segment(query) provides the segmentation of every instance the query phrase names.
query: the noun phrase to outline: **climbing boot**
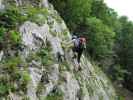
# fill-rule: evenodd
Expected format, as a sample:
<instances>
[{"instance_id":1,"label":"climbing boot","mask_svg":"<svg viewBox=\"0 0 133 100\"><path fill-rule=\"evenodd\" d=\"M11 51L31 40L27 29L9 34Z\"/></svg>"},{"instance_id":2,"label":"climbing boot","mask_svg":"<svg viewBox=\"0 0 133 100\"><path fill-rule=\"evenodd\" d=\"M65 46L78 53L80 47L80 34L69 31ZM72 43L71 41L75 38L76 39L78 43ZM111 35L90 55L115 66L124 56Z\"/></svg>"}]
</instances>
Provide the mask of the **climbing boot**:
<instances>
[{"instance_id":1,"label":"climbing boot","mask_svg":"<svg viewBox=\"0 0 133 100\"><path fill-rule=\"evenodd\" d=\"M79 62L78 66L78 70L81 71L82 70L81 65Z\"/></svg>"}]
</instances>

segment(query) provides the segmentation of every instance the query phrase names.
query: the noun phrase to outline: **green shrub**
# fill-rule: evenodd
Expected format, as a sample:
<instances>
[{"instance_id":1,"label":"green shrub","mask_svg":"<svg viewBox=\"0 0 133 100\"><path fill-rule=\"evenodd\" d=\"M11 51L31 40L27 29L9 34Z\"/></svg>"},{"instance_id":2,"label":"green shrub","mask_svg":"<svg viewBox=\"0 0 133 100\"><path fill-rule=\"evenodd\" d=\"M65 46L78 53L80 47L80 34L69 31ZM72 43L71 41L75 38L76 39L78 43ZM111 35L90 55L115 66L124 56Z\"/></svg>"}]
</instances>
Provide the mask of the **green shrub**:
<instances>
[{"instance_id":1,"label":"green shrub","mask_svg":"<svg viewBox=\"0 0 133 100\"><path fill-rule=\"evenodd\" d=\"M11 28L15 28L19 21L19 19L21 16L20 12L18 8L14 6L9 6L11 7L8 7L5 11L0 13L0 19L1 17L0 22L0 26L2 26L6 28L13 29Z\"/></svg>"},{"instance_id":2,"label":"green shrub","mask_svg":"<svg viewBox=\"0 0 133 100\"><path fill-rule=\"evenodd\" d=\"M14 29L20 25L25 21L29 19L28 14L26 14L26 12L24 8L17 7L14 5L10 5L4 10L6 11L0 12L0 26L1 26L8 29Z\"/></svg>"},{"instance_id":3,"label":"green shrub","mask_svg":"<svg viewBox=\"0 0 133 100\"><path fill-rule=\"evenodd\" d=\"M7 95L9 91L10 87L6 84L0 83L0 97L3 96Z\"/></svg>"},{"instance_id":4,"label":"green shrub","mask_svg":"<svg viewBox=\"0 0 133 100\"><path fill-rule=\"evenodd\" d=\"M21 45L21 40L20 33L14 30L8 31L6 31L8 30L4 28L0 28L0 48L6 50L8 50L8 48L12 48L10 47L15 48L19 47L20 43Z\"/></svg>"},{"instance_id":5,"label":"green shrub","mask_svg":"<svg viewBox=\"0 0 133 100\"><path fill-rule=\"evenodd\" d=\"M10 30L10 36L12 44L20 44L21 40L20 33L16 31L12 30L11 32Z\"/></svg>"},{"instance_id":6,"label":"green shrub","mask_svg":"<svg viewBox=\"0 0 133 100\"><path fill-rule=\"evenodd\" d=\"M12 58L7 58L1 65L1 69L3 73L3 77L0 77L0 81L2 85L3 84L2 86L1 84L1 87L6 89L5 87L9 86L11 88L7 88L9 92L10 89L12 91L10 92L23 91L25 94L27 90L27 85L30 80L30 77L27 71L20 71L20 68L18 67L23 66L24 68L26 64L22 60L20 57L10 57ZM4 85L6 86L3 86Z\"/></svg>"},{"instance_id":7,"label":"green shrub","mask_svg":"<svg viewBox=\"0 0 133 100\"><path fill-rule=\"evenodd\" d=\"M9 6L9 7L4 10L6 11L1 12L0 15L0 24L1 28L0 29L0 43L1 49L5 48L5 49L9 47L7 46L11 46L11 48L13 44L14 45L19 44L21 40L20 38L20 34L16 31L16 26L17 28L20 23L24 21L23 17L21 17L20 9L17 7L13 6ZM11 30L13 31L10 31Z\"/></svg>"},{"instance_id":8,"label":"green shrub","mask_svg":"<svg viewBox=\"0 0 133 100\"><path fill-rule=\"evenodd\" d=\"M66 29L63 31L63 35L68 36L69 31L70 30Z\"/></svg>"},{"instance_id":9,"label":"green shrub","mask_svg":"<svg viewBox=\"0 0 133 100\"><path fill-rule=\"evenodd\" d=\"M0 78L0 97L6 97L9 93L9 91L13 91L12 92L16 89L15 88L13 83L10 83L10 76L8 75L1 75Z\"/></svg>"},{"instance_id":10,"label":"green shrub","mask_svg":"<svg viewBox=\"0 0 133 100\"><path fill-rule=\"evenodd\" d=\"M38 23L36 24L41 25L45 23L46 21L46 17L45 16L41 14L36 14L38 15L34 15L31 20L33 22Z\"/></svg>"},{"instance_id":11,"label":"green shrub","mask_svg":"<svg viewBox=\"0 0 133 100\"><path fill-rule=\"evenodd\" d=\"M48 13L47 9L35 9L38 11L35 13L34 14L31 18L31 22L32 21L40 25L44 24L46 22Z\"/></svg>"},{"instance_id":12,"label":"green shrub","mask_svg":"<svg viewBox=\"0 0 133 100\"><path fill-rule=\"evenodd\" d=\"M3 42L4 34L6 31L6 29L2 27L0 29L0 43Z\"/></svg>"},{"instance_id":13,"label":"green shrub","mask_svg":"<svg viewBox=\"0 0 133 100\"><path fill-rule=\"evenodd\" d=\"M21 99L24 100L29 100L31 99L27 96L25 96Z\"/></svg>"},{"instance_id":14,"label":"green shrub","mask_svg":"<svg viewBox=\"0 0 133 100\"><path fill-rule=\"evenodd\" d=\"M125 100L125 97L123 96L118 96L117 100Z\"/></svg>"},{"instance_id":15,"label":"green shrub","mask_svg":"<svg viewBox=\"0 0 133 100\"><path fill-rule=\"evenodd\" d=\"M37 8L30 6L29 6L25 8L26 12L25 12L27 15L30 21L34 22L40 25L44 24L48 15L48 10L45 8L43 8L39 9L41 8Z\"/></svg>"},{"instance_id":16,"label":"green shrub","mask_svg":"<svg viewBox=\"0 0 133 100\"><path fill-rule=\"evenodd\" d=\"M2 27L0 29L0 50L2 50L4 45L3 44L5 40L4 41L4 37L6 29Z\"/></svg>"},{"instance_id":17,"label":"green shrub","mask_svg":"<svg viewBox=\"0 0 133 100\"><path fill-rule=\"evenodd\" d=\"M38 61L42 60L41 59L38 55L34 53L30 53L28 57L26 59L27 62L31 62L33 60Z\"/></svg>"},{"instance_id":18,"label":"green shrub","mask_svg":"<svg viewBox=\"0 0 133 100\"><path fill-rule=\"evenodd\" d=\"M50 49L48 48L44 48L40 50L37 54L41 59L43 65L51 65L53 61L52 54L51 56Z\"/></svg>"},{"instance_id":19,"label":"green shrub","mask_svg":"<svg viewBox=\"0 0 133 100\"><path fill-rule=\"evenodd\" d=\"M29 83L27 82L31 80L31 79L29 74L27 74L29 73L25 71L25 73L24 71L21 75L22 79L25 83Z\"/></svg>"},{"instance_id":20,"label":"green shrub","mask_svg":"<svg viewBox=\"0 0 133 100\"><path fill-rule=\"evenodd\" d=\"M18 85L20 85L19 87L20 91L21 89L25 94L27 90L27 85L31 79L29 74L27 73L29 72L24 71L26 72L22 72L21 75L21 77L19 81L20 84Z\"/></svg>"},{"instance_id":21,"label":"green shrub","mask_svg":"<svg viewBox=\"0 0 133 100\"><path fill-rule=\"evenodd\" d=\"M31 62L33 60L37 61L41 61L42 65L47 66L54 64L53 63L53 59L51 53L50 54L51 49L49 46L48 48L44 48L40 49L37 53L31 53L27 59L28 62Z\"/></svg>"},{"instance_id":22,"label":"green shrub","mask_svg":"<svg viewBox=\"0 0 133 100\"><path fill-rule=\"evenodd\" d=\"M10 88L8 83L8 79L10 79L6 76L1 75L0 78L0 97L4 96L8 94Z\"/></svg>"},{"instance_id":23,"label":"green shrub","mask_svg":"<svg viewBox=\"0 0 133 100\"><path fill-rule=\"evenodd\" d=\"M16 71L18 66L19 65L21 61L19 57L14 57L10 58L7 58L4 63L4 67L5 65L4 69L9 73Z\"/></svg>"},{"instance_id":24,"label":"green shrub","mask_svg":"<svg viewBox=\"0 0 133 100\"><path fill-rule=\"evenodd\" d=\"M60 90L58 89L48 95L46 98L46 100L63 100L63 92Z\"/></svg>"}]
</instances>

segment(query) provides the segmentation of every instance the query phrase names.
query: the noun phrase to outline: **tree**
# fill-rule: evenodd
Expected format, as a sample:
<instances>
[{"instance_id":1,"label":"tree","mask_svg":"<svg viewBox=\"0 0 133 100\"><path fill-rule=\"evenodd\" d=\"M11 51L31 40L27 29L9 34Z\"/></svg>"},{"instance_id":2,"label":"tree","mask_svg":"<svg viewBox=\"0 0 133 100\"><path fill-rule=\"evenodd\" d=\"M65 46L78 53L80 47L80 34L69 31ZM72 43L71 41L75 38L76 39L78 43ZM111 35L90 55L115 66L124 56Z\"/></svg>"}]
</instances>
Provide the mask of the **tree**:
<instances>
[{"instance_id":1,"label":"tree","mask_svg":"<svg viewBox=\"0 0 133 100\"><path fill-rule=\"evenodd\" d=\"M91 8L92 6L91 11L91 16L95 17L102 20L104 24L108 25L112 30L115 30L119 25L117 18L118 17L117 12L113 11L115 10L110 8L104 3L104 0L93 0L92 4Z\"/></svg>"},{"instance_id":2,"label":"tree","mask_svg":"<svg viewBox=\"0 0 133 100\"><path fill-rule=\"evenodd\" d=\"M121 68L127 70L128 74L127 72L125 76L124 79L125 77L125 82L126 84L124 85L129 86L127 87L133 90L133 88L131 84L133 83L133 67L132 69L133 63L133 44L132 46L133 42L133 23L129 21L128 21L127 17L123 17L125 16L122 17L119 19L121 23L121 28L119 32L117 33L116 42L116 54L118 55L119 59L120 59L118 63L121 63L119 64L123 67ZM128 80L128 84L127 82Z\"/></svg>"},{"instance_id":3,"label":"tree","mask_svg":"<svg viewBox=\"0 0 133 100\"><path fill-rule=\"evenodd\" d=\"M90 52L94 58L100 58L104 57L103 58L112 54L113 52L113 46L115 34L107 25L103 24L104 23L100 20L94 17L88 19L86 24L88 25L88 34L87 34L89 38L88 48Z\"/></svg>"},{"instance_id":4,"label":"tree","mask_svg":"<svg viewBox=\"0 0 133 100\"><path fill-rule=\"evenodd\" d=\"M50 2L54 4L55 8L59 11L61 15L64 19L68 26L71 31L75 31L77 28L78 27L82 24L85 23L86 19L89 17L91 10L91 6L92 0L78 0L78 3L77 0L50 0Z\"/></svg>"}]
</instances>

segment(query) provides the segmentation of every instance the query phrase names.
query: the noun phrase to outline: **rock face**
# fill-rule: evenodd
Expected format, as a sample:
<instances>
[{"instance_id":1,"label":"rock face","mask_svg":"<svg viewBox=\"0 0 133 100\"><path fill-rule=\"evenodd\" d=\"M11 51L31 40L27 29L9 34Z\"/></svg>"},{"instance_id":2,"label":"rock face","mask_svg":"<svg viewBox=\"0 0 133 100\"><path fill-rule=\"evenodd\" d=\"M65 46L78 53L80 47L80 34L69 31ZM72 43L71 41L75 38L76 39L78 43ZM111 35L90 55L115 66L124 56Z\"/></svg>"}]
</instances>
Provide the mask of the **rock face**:
<instances>
[{"instance_id":1,"label":"rock face","mask_svg":"<svg viewBox=\"0 0 133 100\"><path fill-rule=\"evenodd\" d=\"M42 45L46 43L46 39L48 36L49 30L49 26L46 24L42 25L44 26L39 27L37 24L33 23L27 21L27 22L24 23L20 28L21 35L23 44L30 50L34 50L35 52L35 50L40 48Z\"/></svg>"},{"instance_id":2,"label":"rock face","mask_svg":"<svg viewBox=\"0 0 133 100\"><path fill-rule=\"evenodd\" d=\"M0 10L3 10L4 9L4 5L2 4L2 0L0 0Z\"/></svg>"},{"instance_id":3,"label":"rock face","mask_svg":"<svg viewBox=\"0 0 133 100\"><path fill-rule=\"evenodd\" d=\"M48 8L49 6L48 0L42 0L41 6L42 5L44 7Z\"/></svg>"},{"instance_id":4,"label":"rock face","mask_svg":"<svg viewBox=\"0 0 133 100\"><path fill-rule=\"evenodd\" d=\"M3 51L1 51L0 54L0 62L2 59L3 55Z\"/></svg>"},{"instance_id":5,"label":"rock face","mask_svg":"<svg viewBox=\"0 0 133 100\"><path fill-rule=\"evenodd\" d=\"M62 47L62 42L65 41L70 41L70 37L71 37L67 28L64 22L60 17L56 11L50 5L50 8L47 0L43 0L42 3L43 7L44 7L48 10L48 14L45 23L43 23L40 27L37 23L29 21L23 22L25 23L19 27L21 28L19 28L22 40L22 45L23 43L24 47L20 54L25 60L29 57L31 53L35 54L43 48L45 51L49 46L51 50L48 52L48 56L51 55L53 59L51 64L42 64L44 59L38 60L34 60L36 59L32 58L28 65L28 71L31 78L31 79L27 86L27 91L25 95L31 100L116 100L116 96L115 91L113 87L107 78L101 70L91 64L86 57L82 56L81 63L82 70L77 72L74 70L76 67L71 57L71 51L65 51ZM57 62L57 53L59 53L66 56L66 60L62 62ZM21 100L21 96L14 94L13 93L14 97L11 99L16 100L15 97L18 100ZM2 52L0 53L0 57L1 59Z\"/></svg>"}]
</instances>

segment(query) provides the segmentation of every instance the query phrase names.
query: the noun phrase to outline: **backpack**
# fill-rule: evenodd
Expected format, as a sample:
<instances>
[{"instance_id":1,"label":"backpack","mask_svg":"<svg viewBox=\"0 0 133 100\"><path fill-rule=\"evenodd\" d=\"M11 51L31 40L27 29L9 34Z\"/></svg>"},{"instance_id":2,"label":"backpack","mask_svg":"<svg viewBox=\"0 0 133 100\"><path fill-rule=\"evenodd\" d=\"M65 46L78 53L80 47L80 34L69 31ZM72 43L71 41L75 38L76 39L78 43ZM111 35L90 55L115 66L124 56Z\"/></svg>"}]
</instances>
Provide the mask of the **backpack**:
<instances>
[{"instance_id":1,"label":"backpack","mask_svg":"<svg viewBox=\"0 0 133 100\"><path fill-rule=\"evenodd\" d=\"M77 47L75 48L79 47L80 43L80 39L78 38L76 39L74 39L74 47Z\"/></svg>"},{"instance_id":2,"label":"backpack","mask_svg":"<svg viewBox=\"0 0 133 100\"><path fill-rule=\"evenodd\" d=\"M74 46L77 48L81 49L85 48L86 39L82 37L83 38L80 38L74 39Z\"/></svg>"}]
</instances>

